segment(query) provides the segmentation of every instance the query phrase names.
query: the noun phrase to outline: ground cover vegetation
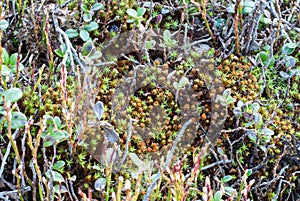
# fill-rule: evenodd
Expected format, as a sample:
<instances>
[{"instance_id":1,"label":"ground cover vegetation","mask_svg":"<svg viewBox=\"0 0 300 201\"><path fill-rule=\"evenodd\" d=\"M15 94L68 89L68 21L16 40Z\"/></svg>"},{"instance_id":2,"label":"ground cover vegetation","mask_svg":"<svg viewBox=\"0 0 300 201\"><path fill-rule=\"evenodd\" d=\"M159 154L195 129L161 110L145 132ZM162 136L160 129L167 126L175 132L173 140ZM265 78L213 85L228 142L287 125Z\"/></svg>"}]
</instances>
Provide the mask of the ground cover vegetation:
<instances>
[{"instance_id":1,"label":"ground cover vegetation","mask_svg":"<svg viewBox=\"0 0 300 201\"><path fill-rule=\"evenodd\" d=\"M0 3L0 125L0 200L154 200L201 200L206 201L241 200L300 200L300 33L300 9L299 0L247 0L225 1L221 0L149 1L124 0L92 1L83 0L13 1L5 0Z\"/></svg>"}]
</instances>

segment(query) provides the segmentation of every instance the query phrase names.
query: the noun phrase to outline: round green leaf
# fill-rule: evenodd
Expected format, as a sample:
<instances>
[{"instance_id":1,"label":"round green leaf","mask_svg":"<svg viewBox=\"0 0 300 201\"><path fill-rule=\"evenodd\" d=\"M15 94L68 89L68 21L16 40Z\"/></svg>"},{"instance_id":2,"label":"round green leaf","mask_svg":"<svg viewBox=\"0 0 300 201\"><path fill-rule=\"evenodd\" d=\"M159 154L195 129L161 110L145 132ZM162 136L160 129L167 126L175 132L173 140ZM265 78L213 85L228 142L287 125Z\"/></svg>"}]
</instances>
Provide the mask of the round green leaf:
<instances>
[{"instance_id":1,"label":"round green leaf","mask_svg":"<svg viewBox=\"0 0 300 201\"><path fill-rule=\"evenodd\" d=\"M9 65L9 55L7 51L5 50L7 49L3 49L2 55L3 61L4 59L4 64L7 65Z\"/></svg>"},{"instance_id":2,"label":"round green leaf","mask_svg":"<svg viewBox=\"0 0 300 201\"><path fill-rule=\"evenodd\" d=\"M185 86L189 81L187 77L184 77L180 79L179 83L179 87L181 87L181 88Z\"/></svg>"},{"instance_id":3,"label":"round green leaf","mask_svg":"<svg viewBox=\"0 0 300 201\"><path fill-rule=\"evenodd\" d=\"M165 30L163 34L164 41L166 41L170 39L171 39L171 32L169 30Z\"/></svg>"},{"instance_id":4,"label":"round green leaf","mask_svg":"<svg viewBox=\"0 0 300 201\"><path fill-rule=\"evenodd\" d=\"M68 35L69 38L74 38L78 36L79 35L77 31L78 30L72 29L68 29L64 32Z\"/></svg>"},{"instance_id":5,"label":"round green leaf","mask_svg":"<svg viewBox=\"0 0 300 201\"><path fill-rule=\"evenodd\" d=\"M11 55L9 59L9 64L12 65L16 65L18 57L18 53L15 53Z\"/></svg>"},{"instance_id":6,"label":"round green leaf","mask_svg":"<svg viewBox=\"0 0 300 201\"><path fill-rule=\"evenodd\" d=\"M3 19L1 20L0 21L0 29L3 30L7 29L9 25L8 21L7 21Z\"/></svg>"},{"instance_id":7,"label":"round green leaf","mask_svg":"<svg viewBox=\"0 0 300 201\"><path fill-rule=\"evenodd\" d=\"M282 54L286 54L287 55L292 54L297 46L297 44L295 43L286 43L282 48Z\"/></svg>"},{"instance_id":8,"label":"round green leaf","mask_svg":"<svg viewBox=\"0 0 300 201\"><path fill-rule=\"evenodd\" d=\"M44 138L44 147L48 147L54 145L52 144L57 144L67 139L68 137L68 132L64 130L59 130L57 131L52 131L47 134Z\"/></svg>"},{"instance_id":9,"label":"round green leaf","mask_svg":"<svg viewBox=\"0 0 300 201\"><path fill-rule=\"evenodd\" d=\"M6 66L7 65L2 65L2 69L1 72L2 76L7 76L11 74L12 73L11 69ZM0 99L2 100L1 97Z\"/></svg>"},{"instance_id":10,"label":"round green leaf","mask_svg":"<svg viewBox=\"0 0 300 201\"><path fill-rule=\"evenodd\" d=\"M58 170L62 168L63 166L64 168L65 162L61 160L59 161L57 161L53 166L53 168L54 170Z\"/></svg>"},{"instance_id":11,"label":"round green leaf","mask_svg":"<svg viewBox=\"0 0 300 201\"><path fill-rule=\"evenodd\" d=\"M222 182L225 183L231 180L232 180L233 177L231 175L227 175L222 178Z\"/></svg>"},{"instance_id":12,"label":"round green leaf","mask_svg":"<svg viewBox=\"0 0 300 201\"><path fill-rule=\"evenodd\" d=\"M91 9L94 11L96 11L102 9L104 7L103 4L99 3L97 3L93 5Z\"/></svg>"},{"instance_id":13,"label":"round green leaf","mask_svg":"<svg viewBox=\"0 0 300 201\"><path fill-rule=\"evenodd\" d=\"M58 128L62 128L60 127L62 126L60 118L57 116L56 115L53 119L53 120L55 124Z\"/></svg>"},{"instance_id":14,"label":"round green leaf","mask_svg":"<svg viewBox=\"0 0 300 201\"><path fill-rule=\"evenodd\" d=\"M222 192L221 191L217 191L214 196L213 199L215 201L221 201L222 199Z\"/></svg>"},{"instance_id":15,"label":"round green leaf","mask_svg":"<svg viewBox=\"0 0 300 201\"><path fill-rule=\"evenodd\" d=\"M287 56L283 59L285 60L285 65L287 68L291 67L291 68L295 67L295 66L297 62L295 57L291 56Z\"/></svg>"},{"instance_id":16,"label":"round green leaf","mask_svg":"<svg viewBox=\"0 0 300 201\"><path fill-rule=\"evenodd\" d=\"M24 127L27 121L27 117L22 113L20 112L12 112L11 127L12 129L16 129Z\"/></svg>"},{"instance_id":17,"label":"round green leaf","mask_svg":"<svg viewBox=\"0 0 300 201\"><path fill-rule=\"evenodd\" d=\"M51 176L52 175L54 183L55 182L64 182L64 178L63 177L59 172L55 171L51 170L53 171L50 170L49 169L45 174L50 180ZM51 171L51 175L50 172L50 171Z\"/></svg>"},{"instance_id":18,"label":"round green leaf","mask_svg":"<svg viewBox=\"0 0 300 201\"><path fill-rule=\"evenodd\" d=\"M86 22L90 22L92 19L92 15L89 13L84 13L83 16L83 20Z\"/></svg>"},{"instance_id":19,"label":"round green leaf","mask_svg":"<svg viewBox=\"0 0 300 201\"><path fill-rule=\"evenodd\" d=\"M137 15L139 16L143 16L146 11L146 9L142 7L139 7L137 10Z\"/></svg>"},{"instance_id":20,"label":"round green leaf","mask_svg":"<svg viewBox=\"0 0 300 201\"><path fill-rule=\"evenodd\" d=\"M99 26L98 23L97 23L93 21L94 22L91 22L85 25L84 28L86 31L91 32L89 31L93 31L97 29L98 29Z\"/></svg>"},{"instance_id":21,"label":"round green leaf","mask_svg":"<svg viewBox=\"0 0 300 201\"><path fill-rule=\"evenodd\" d=\"M87 56L94 48L94 45L92 41L90 40L85 43L84 44L82 48L81 52L83 56Z\"/></svg>"},{"instance_id":22,"label":"round green leaf","mask_svg":"<svg viewBox=\"0 0 300 201\"><path fill-rule=\"evenodd\" d=\"M219 29L223 27L224 27L225 23L226 25L226 20L223 18L220 18L216 19L216 28Z\"/></svg>"},{"instance_id":23,"label":"round green leaf","mask_svg":"<svg viewBox=\"0 0 300 201\"><path fill-rule=\"evenodd\" d=\"M84 12L88 12L89 11L87 5L85 4L81 4L81 8Z\"/></svg>"},{"instance_id":24,"label":"round green leaf","mask_svg":"<svg viewBox=\"0 0 300 201\"><path fill-rule=\"evenodd\" d=\"M95 189L98 191L103 191L106 185L106 178L101 178L97 179L94 185Z\"/></svg>"},{"instance_id":25,"label":"round green leaf","mask_svg":"<svg viewBox=\"0 0 300 201\"><path fill-rule=\"evenodd\" d=\"M268 60L269 54L267 52L263 51L262 50L259 54L259 56L260 60L263 65L266 65ZM274 56L272 56L269 66L273 66L275 62Z\"/></svg>"},{"instance_id":26,"label":"round green leaf","mask_svg":"<svg viewBox=\"0 0 300 201\"><path fill-rule=\"evenodd\" d=\"M246 175L249 177L252 173L252 169L247 169L246 171Z\"/></svg>"},{"instance_id":27,"label":"round green leaf","mask_svg":"<svg viewBox=\"0 0 300 201\"><path fill-rule=\"evenodd\" d=\"M23 94L21 90L22 89L16 88L11 88L3 92L3 94L5 97L6 101L15 102L19 100L22 96Z\"/></svg>"},{"instance_id":28,"label":"round green leaf","mask_svg":"<svg viewBox=\"0 0 300 201\"><path fill-rule=\"evenodd\" d=\"M97 59L101 57L102 55L103 54L99 51L95 51L92 55L89 56L90 59Z\"/></svg>"},{"instance_id":29,"label":"round green leaf","mask_svg":"<svg viewBox=\"0 0 300 201\"><path fill-rule=\"evenodd\" d=\"M225 194L229 196L233 196L236 190L234 188L225 186L224 188L225 192Z\"/></svg>"},{"instance_id":30,"label":"round green leaf","mask_svg":"<svg viewBox=\"0 0 300 201\"><path fill-rule=\"evenodd\" d=\"M247 14L252 13L250 12L254 9L251 7L245 6L244 8L243 6L242 13L243 14Z\"/></svg>"},{"instance_id":31,"label":"round green leaf","mask_svg":"<svg viewBox=\"0 0 300 201\"><path fill-rule=\"evenodd\" d=\"M134 18L137 18L138 17L138 13L133 9L128 9L126 12L128 15Z\"/></svg>"},{"instance_id":32,"label":"round green leaf","mask_svg":"<svg viewBox=\"0 0 300 201\"><path fill-rule=\"evenodd\" d=\"M80 38L84 41L86 41L90 38L89 35L88 31L84 29L81 29L80 32Z\"/></svg>"}]
</instances>

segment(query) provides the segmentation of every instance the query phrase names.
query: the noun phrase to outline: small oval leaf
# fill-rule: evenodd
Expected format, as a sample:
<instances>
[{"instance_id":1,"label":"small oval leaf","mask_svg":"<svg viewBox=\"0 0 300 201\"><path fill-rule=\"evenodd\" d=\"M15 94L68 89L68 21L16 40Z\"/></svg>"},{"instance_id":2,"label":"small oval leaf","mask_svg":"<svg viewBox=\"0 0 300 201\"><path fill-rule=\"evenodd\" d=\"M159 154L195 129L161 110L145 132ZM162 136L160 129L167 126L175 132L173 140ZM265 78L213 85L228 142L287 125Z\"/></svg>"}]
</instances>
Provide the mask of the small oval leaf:
<instances>
[{"instance_id":1,"label":"small oval leaf","mask_svg":"<svg viewBox=\"0 0 300 201\"><path fill-rule=\"evenodd\" d=\"M106 185L106 178L101 178L97 179L94 185L94 188L98 191L103 191Z\"/></svg>"},{"instance_id":2,"label":"small oval leaf","mask_svg":"<svg viewBox=\"0 0 300 201\"><path fill-rule=\"evenodd\" d=\"M3 30L7 29L9 25L8 21L3 19L1 20L0 21L0 29Z\"/></svg>"},{"instance_id":3,"label":"small oval leaf","mask_svg":"<svg viewBox=\"0 0 300 201\"><path fill-rule=\"evenodd\" d=\"M11 88L9 89L5 91L4 91L3 95L5 96L6 101L15 102L19 100L22 96L23 94L21 90L22 89L16 88Z\"/></svg>"},{"instance_id":4,"label":"small oval leaf","mask_svg":"<svg viewBox=\"0 0 300 201\"><path fill-rule=\"evenodd\" d=\"M74 38L78 36L79 34L77 30L73 29L68 29L64 32L68 35L69 38Z\"/></svg>"}]
</instances>

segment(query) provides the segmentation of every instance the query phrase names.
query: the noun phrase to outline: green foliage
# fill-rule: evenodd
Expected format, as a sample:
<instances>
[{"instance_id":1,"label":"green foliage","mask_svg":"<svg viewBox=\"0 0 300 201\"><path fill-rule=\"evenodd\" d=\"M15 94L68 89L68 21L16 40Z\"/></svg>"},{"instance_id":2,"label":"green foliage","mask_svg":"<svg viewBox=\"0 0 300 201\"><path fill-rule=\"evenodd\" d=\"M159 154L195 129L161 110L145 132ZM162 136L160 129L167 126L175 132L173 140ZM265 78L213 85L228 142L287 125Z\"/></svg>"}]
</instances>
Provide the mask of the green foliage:
<instances>
[{"instance_id":1,"label":"green foliage","mask_svg":"<svg viewBox=\"0 0 300 201\"><path fill-rule=\"evenodd\" d=\"M83 26L79 28L79 31L71 28L66 30L65 32L68 36L70 38L75 38L79 36L83 41L87 41L91 39L90 36L90 32L97 30L99 27L98 23L94 21L92 21L94 15L96 11L103 9L104 5L100 3L96 3L89 9L87 5L82 3L81 8L84 13L83 14L84 25Z\"/></svg>"},{"instance_id":2,"label":"green foliage","mask_svg":"<svg viewBox=\"0 0 300 201\"><path fill-rule=\"evenodd\" d=\"M132 18L127 20L127 23L135 23L139 28L139 26L144 19L143 17L144 13L145 15L146 9L142 7L138 7L138 9L137 10L131 9L129 9L125 12Z\"/></svg>"},{"instance_id":3,"label":"green foliage","mask_svg":"<svg viewBox=\"0 0 300 201\"><path fill-rule=\"evenodd\" d=\"M63 125L59 117L54 117L54 118L48 115L43 116L46 120L46 129L44 133L42 135L43 140L44 138L44 142L43 146L45 147L49 147L53 145L57 145L59 143L64 141L68 139L69 135L67 131L62 129L66 126L64 125Z\"/></svg>"},{"instance_id":4,"label":"green foliage","mask_svg":"<svg viewBox=\"0 0 300 201\"><path fill-rule=\"evenodd\" d=\"M21 54L20 56L19 54L20 58L18 58L18 53L15 53L11 55L10 56L6 50L7 49L3 49L2 55L3 61L2 70L1 72L2 76L7 76L13 74L15 74L17 71L17 64L18 66L18 70L19 72L23 70L24 69L24 65L22 63L18 62L18 59L21 60Z\"/></svg>"}]
</instances>

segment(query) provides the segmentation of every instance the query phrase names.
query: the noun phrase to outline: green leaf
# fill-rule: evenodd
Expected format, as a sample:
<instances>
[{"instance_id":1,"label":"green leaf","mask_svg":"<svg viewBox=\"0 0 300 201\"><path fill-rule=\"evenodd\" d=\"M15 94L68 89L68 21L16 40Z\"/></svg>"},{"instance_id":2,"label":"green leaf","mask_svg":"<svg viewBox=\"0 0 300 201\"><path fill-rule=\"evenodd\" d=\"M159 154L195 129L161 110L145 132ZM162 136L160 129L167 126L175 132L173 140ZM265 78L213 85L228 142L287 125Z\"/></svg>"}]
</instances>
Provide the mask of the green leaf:
<instances>
[{"instance_id":1,"label":"green leaf","mask_svg":"<svg viewBox=\"0 0 300 201\"><path fill-rule=\"evenodd\" d=\"M136 166L138 167L139 171L140 172L144 172L142 171L148 170L149 166L143 161L140 159L139 158L135 153L129 153L129 156Z\"/></svg>"},{"instance_id":2,"label":"green leaf","mask_svg":"<svg viewBox=\"0 0 300 201\"><path fill-rule=\"evenodd\" d=\"M6 101L8 101L12 102L12 103L17 101L21 98L23 94L21 90L22 89L16 88L11 88L3 92L4 98L5 96ZM2 96L0 99L1 100L2 100Z\"/></svg>"},{"instance_id":3,"label":"green leaf","mask_svg":"<svg viewBox=\"0 0 300 201\"><path fill-rule=\"evenodd\" d=\"M149 40L151 41L146 41L146 47L147 49L151 49L154 48L154 47L156 43L156 41L154 40Z\"/></svg>"},{"instance_id":4,"label":"green leaf","mask_svg":"<svg viewBox=\"0 0 300 201\"><path fill-rule=\"evenodd\" d=\"M252 12L253 8L253 7L244 6L242 10L242 14L248 14Z\"/></svg>"},{"instance_id":5,"label":"green leaf","mask_svg":"<svg viewBox=\"0 0 300 201\"><path fill-rule=\"evenodd\" d=\"M263 122L262 115L259 113L255 113L254 116L254 121L257 128L261 128L263 124Z\"/></svg>"},{"instance_id":6,"label":"green leaf","mask_svg":"<svg viewBox=\"0 0 300 201\"><path fill-rule=\"evenodd\" d=\"M54 192L60 195L64 193L67 193L68 191L68 190L65 186L60 184L57 184L53 186Z\"/></svg>"},{"instance_id":7,"label":"green leaf","mask_svg":"<svg viewBox=\"0 0 300 201\"><path fill-rule=\"evenodd\" d=\"M146 11L146 9L142 7L139 7L137 10L137 16L141 16L140 17L144 15Z\"/></svg>"},{"instance_id":8,"label":"green leaf","mask_svg":"<svg viewBox=\"0 0 300 201\"><path fill-rule=\"evenodd\" d=\"M60 57L64 57L64 54L66 54L59 49L55 49L54 52Z\"/></svg>"},{"instance_id":9,"label":"green leaf","mask_svg":"<svg viewBox=\"0 0 300 201\"><path fill-rule=\"evenodd\" d=\"M126 12L128 15L134 18L137 18L138 17L138 13L133 9L128 9Z\"/></svg>"},{"instance_id":10,"label":"green leaf","mask_svg":"<svg viewBox=\"0 0 300 201\"><path fill-rule=\"evenodd\" d=\"M230 96L231 92L231 89L230 88L226 88L228 89L224 90L223 95L224 99L226 99Z\"/></svg>"},{"instance_id":11,"label":"green leaf","mask_svg":"<svg viewBox=\"0 0 300 201\"><path fill-rule=\"evenodd\" d=\"M178 83L176 81L175 83L174 81L173 86L176 90L179 90L180 88Z\"/></svg>"},{"instance_id":12,"label":"green leaf","mask_svg":"<svg viewBox=\"0 0 300 201\"><path fill-rule=\"evenodd\" d=\"M68 132L64 130L56 130L58 131L53 131L48 133L44 138L44 147L48 147L54 145L52 144L57 144L67 139L68 139L69 135L68 137Z\"/></svg>"},{"instance_id":13,"label":"green leaf","mask_svg":"<svg viewBox=\"0 0 300 201\"><path fill-rule=\"evenodd\" d=\"M294 107L292 103L288 103L285 107L287 110L292 111L294 110Z\"/></svg>"},{"instance_id":14,"label":"green leaf","mask_svg":"<svg viewBox=\"0 0 300 201\"><path fill-rule=\"evenodd\" d=\"M261 51L259 54L259 56L260 60L263 65L266 65L268 60L269 54L267 52ZM274 56L272 56L269 66L273 66L275 61Z\"/></svg>"},{"instance_id":15,"label":"green leaf","mask_svg":"<svg viewBox=\"0 0 300 201\"><path fill-rule=\"evenodd\" d=\"M91 22L85 25L84 28L86 31L91 32L89 31L93 31L97 29L98 29L99 26L98 23L93 21L94 22Z\"/></svg>"},{"instance_id":16,"label":"green leaf","mask_svg":"<svg viewBox=\"0 0 300 201\"><path fill-rule=\"evenodd\" d=\"M89 56L90 59L97 59L101 57L102 55L103 54L99 51L95 51L92 55Z\"/></svg>"},{"instance_id":17,"label":"green leaf","mask_svg":"<svg viewBox=\"0 0 300 201\"><path fill-rule=\"evenodd\" d=\"M274 135L274 131L268 128L263 128L265 129L261 129L262 134L267 135L269 136Z\"/></svg>"},{"instance_id":18,"label":"green leaf","mask_svg":"<svg viewBox=\"0 0 300 201\"><path fill-rule=\"evenodd\" d=\"M232 97L230 95L228 98L227 96L226 103L228 105L236 101L237 100Z\"/></svg>"},{"instance_id":19,"label":"green leaf","mask_svg":"<svg viewBox=\"0 0 300 201\"><path fill-rule=\"evenodd\" d=\"M227 175L223 177L221 181L224 183L228 182L228 181L232 180L233 177L231 175Z\"/></svg>"},{"instance_id":20,"label":"green leaf","mask_svg":"<svg viewBox=\"0 0 300 201\"><path fill-rule=\"evenodd\" d=\"M106 185L106 178L101 178L97 179L94 185L95 189L98 191L103 191Z\"/></svg>"},{"instance_id":21,"label":"green leaf","mask_svg":"<svg viewBox=\"0 0 300 201\"><path fill-rule=\"evenodd\" d=\"M89 12L89 10L86 4L81 4L81 9L85 12Z\"/></svg>"},{"instance_id":22,"label":"green leaf","mask_svg":"<svg viewBox=\"0 0 300 201\"><path fill-rule=\"evenodd\" d=\"M246 133L249 139L254 143L256 143L257 139L256 134L254 131L246 131Z\"/></svg>"},{"instance_id":23,"label":"green leaf","mask_svg":"<svg viewBox=\"0 0 300 201\"><path fill-rule=\"evenodd\" d=\"M88 31L84 29L80 29L80 38L84 41L86 41L90 39Z\"/></svg>"},{"instance_id":24,"label":"green leaf","mask_svg":"<svg viewBox=\"0 0 300 201\"><path fill-rule=\"evenodd\" d=\"M99 121L101 121L102 116L104 112L104 106L102 102L100 101L99 101L95 104L94 109L94 111L96 116Z\"/></svg>"},{"instance_id":25,"label":"green leaf","mask_svg":"<svg viewBox=\"0 0 300 201\"><path fill-rule=\"evenodd\" d=\"M133 23L137 21L134 19L129 19L125 22L129 23Z\"/></svg>"},{"instance_id":26,"label":"green leaf","mask_svg":"<svg viewBox=\"0 0 300 201\"><path fill-rule=\"evenodd\" d=\"M288 55L293 53L297 46L297 44L295 43L286 43L282 48L282 54Z\"/></svg>"},{"instance_id":27,"label":"green leaf","mask_svg":"<svg viewBox=\"0 0 300 201\"><path fill-rule=\"evenodd\" d=\"M79 35L77 30L73 29L67 29L65 32L69 38L74 38L78 36Z\"/></svg>"},{"instance_id":28,"label":"green leaf","mask_svg":"<svg viewBox=\"0 0 300 201\"><path fill-rule=\"evenodd\" d=\"M246 172L246 176L248 177L252 175L252 169L247 169Z\"/></svg>"},{"instance_id":29,"label":"green leaf","mask_svg":"<svg viewBox=\"0 0 300 201\"><path fill-rule=\"evenodd\" d=\"M189 81L187 77L184 77L180 79L179 84L180 89L181 88L185 87L186 83L187 85Z\"/></svg>"},{"instance_id":30,"label":"green leaf","mask_svg":"<svg viewBox=\"0 0 300 201\"><path fill-rule=\"evenodd\" d=\"M221 191L217 191L214 196L213 199L215 201L221 201L222 197L222 195L223 195Z\"/></svg>"},{"instance_id":31,"label":"green leaf","mask_svg":"<svg viewBox=\"0 0 300 201\"><path fill-rule=\"evenodd\" d=\"M299 76L300 74L300 70L296 69L291 69L293 70L290 70L291 75L293 76L296 75L294 76Z\"/></svg>"},{"instance_id":32,"label":"green leaf","mask_svg":"<svg viewBox=\"0 0 300 201\"><path fill-rule=\"evenodd\" d=\"M65 166L65 162L61 160L59 161L58 161L53 165L53 169L55 170L59 170Z\"/></svg>"},{"instance_id":33,"label":"green leaf","mask_svg":"<svg viewBox=\"0 0 300 201\"><path fill-rule=\"evenodd\" d=\"M226 23L226 19L222 18L218 18L217 20L216 18L216 28L219 29L223 27L224 27L224 26Z\"/></svg>"},{"instance_id":34,"label":"green leaf","mask_svg":"<svg viewBox=\"0 0 300 201\"><path fill-rule=\"evenodd\" d=\"M18 57L18 53L15 53L11 55L9 59L9 64L12 65L16 65Z\"/></svg>"},{"instance_id":35,"label":"green leaf","mask_svg":"<svg viewBox=\"0 0 300 201\"><path fill-rule=\"evenodd\" d=\"M56 182L63 182L65 181L63 177L59 172L52 170L52 171L50 170L48 170L45 174L47 178L48 177L50 180L51 176L52 173L53 181ZM51 174L50 173L50 172L51 171Z\"/></svg>"},{"instance_id":36,"label":"green leaf","mask_svg":"<svg viewBox=\"0 0 300 201\"><path fill-rule=\"evenodd\" d=\"M9 55L7 51L5 50L7 49L3 49L2 55L3 61L4 59L4 64L7 65L9 65Z\"/></svg>"},{"instance_id":37,"label":"green leaf","mask_svg":"<svg viewBox=\"0 0 300 201\"><path fill-rule=\"evenodd\" d=\"M250 109L252 114L257 113L259 111L260 107L260 105L256 102L252 104L251 103Z\"/></svg>"},{"instance_id":38,"label":"green leaf","mask_svg":"<svg viewBox=\"0 0 300 201\"><path fill-rule=\"evenodd\" d=\"M2 65L2 71L1 72L2 76L7 76L11 74L12 73L11 69L6 66L7 65ZM2 100L1 97L0 100Z\"/></svg>"},{"instance_id":39,"label":"green leaf","mask_svg":"<svg viewBox=\"0 0 300 201\"><path fill-rule=\"evenodd\" d=\"M61 121L59 117L57 116L56 115L53 119L53 121L59 130L62 126Z\"/></svg>"},{"instance_id":40,"label":"green leaf","mask_svg":"<svg viewBox=\"0 0 300 201\"><path fill-rule=\"evenodd\" d=\"M8 21L4 20L6 19L1 19L3 20L0 20L0 29L3 30L7 29L9 25Z\"/></svg>"},{"instance_id":41,"label":"green leaf","mask_svg":"<svg viewBox=\"0 0 300 201\"><path fill-rule=\"evenodd\" d=\"M262 23L267 25L271 23L272 21L272 20L264 16L261 16L260 21Z\"/></svg>"},{"instance_id":42,"label":"green leaf","mask_svg":"<svg viewBox=\"0 0 300 201\"><path fill-rule=\"evenodd\" d=\"M281 71L279 72L281 76L285 79L291 78L289 77L291 76L287 73L283 71Z\"/></svg>"},{"instance_id":43,"label":"green leaf","mask_svg":"<svg viewBox=\"0 0 300 201\"><path fill-rule=\"evenodd\" d=\"M12 112L11 127L12 129L16 129L24 127L27 121L27 117L22 113L20 112Z\"/></svg>"},{"instance_id":44,"label":"green leaf","mask_svg":"<svg viewBox=\"0 0 300 201\"><path fill-rule=\"evenodd\" d=\"M285 56L284 61L285 59L285 65L287 68L291 68L295 67L295 66L297 62L295 57L291 56Z\"/></svg>"},{"instance_id":45,"label":"green leaf","mask_svg":"<svg viewBox=\"0 0 300 201\"><path fill-rule=\"evenodd\" d=\"M93 5L91 9L94 11L96 11L102 9L104 7L103 4L99 3L97 3Z\"/></svg>"},{"instance_id":46,"label":"green leaf","mask_svg":"<svg viewBox=\"0 0 300 201\"><path fill-rule=\"evenodd\" d=\"M171 39L171 32L169 30L165 30L163 34L163 37L165 42Z\"/></svg>"},{"instance_id":47,"label":"green leaf","mask_svg":"<svg viewBox=\"0 0 300 201\"><path fill-rule=\"evenodd\" d=\"M84 44L82 48L81 52L83 56L86 56L95 48L93 42L90 40L85 43Z\"/></svg>"},{"instance_id":48,"label":"green leaf","mask_svg":"<svg viewBox=\"0 0 300 201\"><path fill-rule=\"evenodd\" d=\"M234 188L230 187L224 187L225 193L225 194L229 196L233 196L234 195L236 190Z\"/></svg>"},{"instance_id":49,"label":"green leaf","mask_svg":"<svg viewBox=\"0 0 300 201\"><path fill-rule=\"evenodd\" d=\"M271 45L267 45L262 48L266 51L269 51L271 47L269 46Z\"/></svg>"},{"instance_id":50,"label":"green leaf","mask_svg":"<svg viewBox=\"0 0 300 201\"><path fill-rule=\"evenodd\" d=\"M83 16L83 20L86 22L90 22L92 19L92 15L89 13L84 13Z\"/></svg>"}]
</instances>

